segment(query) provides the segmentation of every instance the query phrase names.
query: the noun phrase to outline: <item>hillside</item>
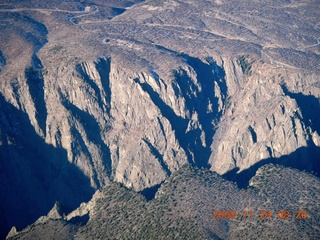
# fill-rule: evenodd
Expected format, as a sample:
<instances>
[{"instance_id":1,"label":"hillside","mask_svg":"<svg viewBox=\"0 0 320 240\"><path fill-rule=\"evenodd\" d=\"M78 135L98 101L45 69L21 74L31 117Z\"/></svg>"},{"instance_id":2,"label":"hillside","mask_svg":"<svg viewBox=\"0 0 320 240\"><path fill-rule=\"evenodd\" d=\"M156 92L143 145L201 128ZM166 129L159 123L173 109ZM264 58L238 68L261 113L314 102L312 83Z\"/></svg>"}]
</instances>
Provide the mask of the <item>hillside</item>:
<instances>
[{"instance_id":1,"label":"hillside","mask_svg":"<svg viewBox=\"0 0 320 240\"><path fill-rule=\"evenodd\" d=\"M187 165L182 167L163 183L157 194L155 199L147 202L143 196L116 183L109 184L100 192L96 193L94 199L85 204L63 219L46 219L32 225L11 239L55 239L70 239L69 235L76 239L257 239L263 236L267 239L317 239L319 235L319 213L320 209L319 200L319 179L309 174L271 164L261 168L251 182L251 188L239 190L234 184L207 170L201 170ZM214 211L236 211L236 219L226 219L232 215L216 215Z\"/></svg>"},{"instance_id":2,"label":"hillside","mask_svg":"<svg viewBox=\"0 0 320 240\"><path fill-rule=\"evenodd\" d=\"M320 171L320 139L319 18L320 6L318 0L293 1L268 0L263 2L248 0L235 1L205 0L121 0L17 1L2 0L0 7L0 238L4 238L13 226L21 230L49 212L57 201L62 204L67 214L91 199L94 192L114 183L120 183L151 199L160 186L185 164L212 171L237 184L241 188L245 188L258 169L268 164L276 164L311 174L318 178ZM220 239L227 236L222 230Z\"/></svg>"}]
</instances>

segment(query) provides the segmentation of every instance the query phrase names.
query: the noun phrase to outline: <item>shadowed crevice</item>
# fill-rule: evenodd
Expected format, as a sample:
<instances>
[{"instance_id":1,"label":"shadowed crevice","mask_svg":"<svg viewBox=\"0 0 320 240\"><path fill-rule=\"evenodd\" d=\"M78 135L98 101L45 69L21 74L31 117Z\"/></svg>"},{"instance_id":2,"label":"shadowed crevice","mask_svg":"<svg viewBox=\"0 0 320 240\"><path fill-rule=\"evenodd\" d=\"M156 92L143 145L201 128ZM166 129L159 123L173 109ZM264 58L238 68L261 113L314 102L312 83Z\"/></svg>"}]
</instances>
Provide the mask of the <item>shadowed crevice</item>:
<instances>
[{"instance_id":1,"label":"shadowed crevice","mask_svg":"<svg viewBox=\"0 0 320 240\"><path fill-rule=\"evenodd\" d=\"M165 130L163 125L159 117L157 117L157 120L159 124L161 132L164 137L166 143L167 143L167 139Z\"/></svg>"},{"instance_id":2,"label":"shadowed crevice","mask_svg":"<svg viewBox=\"0 0 320 240\"><path fill-rule=\"evenodd\" d=\"M99 87L90 77L84 69L84 67L80 64L79 63L76 67L76 69L81 78L85 81L85 83L94 91L96 98L97 96L97 101L101 109L105 109L103 107L104 105L102 99L101 93Z\"/></svg>"},{"instance_id":3,"label":"shadowed crevice","mask_svg":"<svg viewBox=\"0 0 320 240\"><path fill-rule=\"evenodd\" d=\"M28 115L7 102L0 93L0 140L2 143L0 146L0 219L0 239L4 239L12 226L16 226L20 230L37 220L41 216L45 215L49 212L56 201L60 202L69 209L75 209L81 202L85 202L89 200L94 192L90 185L89 179L81 172L79 168L69 162L66 150L45 143L44 139L38 136L30 122Z\"/></svg>"},{"instance_id":4,"label":"shadowed crevice","mask_svg":"<svg viewBox=\"0 0 320 240\"><path fill-rule=\"evenodd\" d=\"M72 218L67 222L69 222L73 224L75 224L79 226L84 226L88 222L90 218L89 213L86 214L81 216L76 216Z\"/></svg>"},{"instance_id":5,"label":"shadowed crevice","mask_svg":"<svg viewBox=\"0 0 320 240\"><path fill-rule=\"evenodd\" d=\"M117 8L113 7L112 10L112 16L114 17L122 14L127 10L122 8Z\"/></svg>"},{"instance_id":6,"label":"shadowed crevice","mask_svg":"<svg viewBox=\"0 0 320 240\"><path fill-rule=\"evenodd\" d=\"M46 127L47 115L48 115L46 106L44 90L44 79L42 73L43 65L41 61L37 55L38 51L47 43L47 37L48 31L45 25L28 16L24 15L25 16L20 16L24 22L27 22L33 30L32 32L26 30L27 28L21 26L21 29L18 30L20 35L27 41L33 45L33 50L34 52L31 58L31 66L25 69L25 75L30 94L36 110L35 116L37 120L39 126L45 137L46 133Z\"/></svg>"},{"instance_id":7,"label":"shadowed crevice","mask_svg":"<svg viewBox=\"0 0 320 240\"><path fill-rule=\"evenodd\" d=\"M281 85L282 89L285 94L296 101L302 114L303 121L305 125L310 127L320 135L320 104L319 99L311 95L308 96L301 93L293 93L288 90L285 85Z\"/></svg>"},{"instance_id":8,"label":"shadowed crevice","mask_svg":"<svg viewBox=\"0 0 320 240\"><path fill-rule=\"evenodd\" d=\"M257 141L257 135L252 126L249 126L248 129L251 135L253 143L256 143Z\"/></svg>"},{"instance_id":9,"label":"shadowed crevice","mask_svg":"<svg viewBox=\"0 0 320 240\"><path fill-rule=\"evenodd\" d=\"M101 79L101 83L106 96L106 105L107 103L106 110L107 114L110 115L111 101L111 96L110 79L111 61L108 57L107 59L100 58L98 62L96 64L96 68L99 74Z\"/></svg>"},{"instance_id":10,"label":"shadowed crevice","mask_svg":"<svg viewBox=\"0 0 320 240\"><path fill-rule=\"evenodd\" d=\"M134 81L140 85L144 91L148 93L151 99L160 110L163 116L168 119L173 129L181 147L184 149L187 154L189 163L194 164L199 167L209 167L208 163L211 153L211 146L213 142L213 137L215 133L214 123L219 122L223 113L228 91L225 78L225 72L223 68L219 67L213 59L209 57L206 59L207 63L183 53L179 54L167 48L166 50L181 56L193 69L197 76L195 80L190 77L186 70L180 68L177 70L172 70L172 75L174 79L171 84L176 96L181 97L185 100L186 108L186 115L190 118L196 113L200 126L191 126L195 123L191 119L185 119L176 115L174 111L162 100L160 96L149 84L142 82L137 78ZM219 89L219 92L215 93L216 85ZM187 124L190 124L189 129Z\"/></svg>"},{"instance_id":11,"label":"shadowed crevice","mask_svg":"<svg viewBox=\"0 0 320 240\"><path fill-rule=\"evenodd\" d=\"M162 183L155 185L149 188L146 188L140 192L146 199L148 201L149 201L155 198L155 196L158 190L161 186Z\"/></svg>"},{"instance_id":12,"label":"shadowed crevice","mask_svg":"<svg viewBox=\"0 0 320 240\"><path fill-rule=\"evenodd\" d=\"M155 105L157 106L161 113L161 115L168 119L170 123L175 134L176 138L187 155L188 161L190 163L192 163L193 159L187 147L187 143L184 139L184 137L188 122L188 120L176 115L174 111L163 101L159 95L149 84L145 83L141 83L139 79L137 77L134 81L134 82L140 85L143 90L148 94Z\"/></svg>"},{"instance_id":13,"label":"shadowed crevice","mask_svg":"<svg viewBox=\"0 0 320 240\"><path fill-rule=\"evenodd\" d=\"M149 148L152 155L154 155L154 156L158 161L164 171L166 172L168 178L171 174L171 172L163 158L163 154L162 156L159 151L146 139L143 139L143 140L147 145Z\"/></svg>"},{"instance_id":14,"label":"shadowed crevice","mask_svg":"<svg viewBox=\"0 0 320 240\"><path fill-rule=\"evenodd\" d=\"M63 102L64 107L68 110L71 111L71 115L82 125L85 132L88 140L96 145L100 151L100 156L103 162L105 169L106 173L110 178L112 164L111 159L111 154L109 149L103 141L101 137L101 132L100 127L95 118L88 113L80 109L76 106L69 102L65 100ZM82 137L79 132L76 137L82 147L86 146L83 141ZM89 154L91 161L94 167L94 163L91 155L86 147L83 149L87 149L87 153ZM97 183L98 187L100 184L98 181ZM93 168L96 169L98 168Z\"/></svg>"},{"instance_id":15,"label":"shadowed crevice","mask_svg":"<svg viewBox=\"0 0 320 240\"><path fill-rule=\"evenodd\" d=\"M187 108L190 114L197 113L198 119L202 129L195 129L191 130L187 139L189 139L188 146L190 148L194 155L195 162L198 167L204 167L208 168L210 164L208 164L211 153L211 146L213 142L213 138L215 131L213 123L219 122L223 112L222 106L219 106L219 99L216 95L215 90L215 84L219 85L220 92L220 96L223 106L227 96L227 88L225 78L225 73L223 68L219 67L213 59L209 57L206 58L207 63L183 53L182 56L193 69L197 76L197 83L201 86L197 86L189 76L185 70L174 71L174 77L176 81L172 83L176 93L182 96L186 101ZM205 144L202 143L201 136L203 130ZM211 106L211 110L209 111L209 106Z\"/></svg>"},{"instance_id":16,"label":"shadowed crevice","mask_svg":"<svg viewBox=\"0 0 320 240\"><path fill-rule=\"evenodd\" d=\"M320 147L311 144L307 147L302 147L298 149L291 154L282 156L278 158L270 158L262 160L255 164L249 168L242 171L238 173L239 168L233 169L223 175L227 179L231 181L235 181L239 188L244 188L248 187L249 182L252 177L255 176L256 172L259 168L263 166L271 163L281 165L285 167L289 167L297 169L301 171L306 171L315 175L319 177L320 175Z\"/></svg>"},{"instance_id":17,"label":"shadowed crevice","mask_svg":"<svg viewBox=\"0 0 320 240\"><path fill-rule=\"evenodd\" d=\"M74 140L71 145L71 149L73 153L73 163L77 165L78 164L80 164L77 159L80 155L82 153L84 154L86 158L92 166L94 166L94 162L93 161L92 156L82 137L80 133L76 128L77 127L72 126L70 130L71 136L72 136ZM93 179L97 187L97 188L101 188L100 183L96 172L94 172L94 176L91 176Z\"/></svg>"},{"instance_id":18,"label":"shadowed crevice","mask_svg":"<svg viewBox=\"0 0 320 240\"><path fill-rule=\"evenodd\" d=\"M6 66L7 63L5 58L1 50L0 51L0 73L2 69L4 66Z\"/></svg>"},{"instance_id":19,"label":"shadowed crevice","mask_svg":"<svg viewBox=\"0 0 320 240\"><path fill-rule=\"evenodd\" d=\"M38 124L42 131L43 131L44 135L46 134L46 128L47 114L48 116L47 110L44 93L44 79L41 70L37 70L37 69L33 67L30 67L25 70L25 75L29 89L30 94L35 107L36 113L35 113ZM39 59L34 56L35 58L39 60L38 66L39 64L42 69L42 65Z\"/></svg>"}]
</instances>

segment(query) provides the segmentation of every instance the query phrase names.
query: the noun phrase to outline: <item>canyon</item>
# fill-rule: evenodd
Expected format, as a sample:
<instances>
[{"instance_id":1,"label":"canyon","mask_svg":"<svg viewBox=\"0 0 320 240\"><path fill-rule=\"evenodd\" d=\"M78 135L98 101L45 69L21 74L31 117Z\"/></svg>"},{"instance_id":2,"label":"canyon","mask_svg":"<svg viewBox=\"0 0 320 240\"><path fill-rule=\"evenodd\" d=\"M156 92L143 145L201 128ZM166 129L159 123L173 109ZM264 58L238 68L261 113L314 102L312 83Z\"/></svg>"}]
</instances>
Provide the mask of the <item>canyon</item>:
<instances>
[{"instance_id":1,"label":"canyon","mask_svg":"<svg viewBox=\"0 0 320 240\"><path fill-rule=\"evenodd\" d=\"M52 1L45 3L38 1L5 1L0 6L0 190L0 213L1 239L15 226L19 231L48 213L58 201L67 214L92 198L93 194L116 182L143 195L150 201L166 181L183 166L187 165L208 170L236 183L238 189L246 188L262 166L274 164L299 171L305 171L319 181L320 127L319 33L319 1L268 1L262 4L258 1L196 1L192 0L108 1Z\"/></svg>"}]
</instances>

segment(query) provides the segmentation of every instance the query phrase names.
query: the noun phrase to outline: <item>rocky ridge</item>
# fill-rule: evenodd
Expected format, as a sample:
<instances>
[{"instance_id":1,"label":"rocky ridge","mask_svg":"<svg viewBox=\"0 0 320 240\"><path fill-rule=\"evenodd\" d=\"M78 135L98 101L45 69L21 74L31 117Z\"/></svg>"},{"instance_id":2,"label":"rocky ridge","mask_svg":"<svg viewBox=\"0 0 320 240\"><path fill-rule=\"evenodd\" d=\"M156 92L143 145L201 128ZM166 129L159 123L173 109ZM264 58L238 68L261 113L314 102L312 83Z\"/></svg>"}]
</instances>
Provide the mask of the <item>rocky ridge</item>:
<instances>
[{"instance_id":1,"label":"rocky ridge","mask_svg":"<svg viewBox=\"0 0 320 240\"><path fill-rule=\"evenodd\" d=\"M254 239L264 236L269 239L282 238L295 238L316 239L319 234L319 215L320 207L317 201L319 194L319 179L307 173L302 173L294 169L287 168L277 165L269 164L261 168L253 178L248 189L238 189L236 185L216 174L204 169L199 169L186 165L175 172L163 183L154 199L148 202L139 194L126 188L122 185L114 183L107 184L102 191L96 192L92 200L83 204L72 213L63 218L56 219L56 215L44 217L45 221L38 221L22 231L15 234L10 239L52 238L64 232L67 236L71 236L75 239L86 239L90 238L101 239L130 239L134 238L145 239L235 239ZM236 215L235 219L218 218L214 215L214 211L234 211ZM56 212L56 207L49 212Z\"/></svg>"},{"instance_id":2,"label":"rocky ridge","mask_svg":"<svg viewBox=\"0 0 320 240\"><path fill-rule=\"evenodd\" d=\"M318 46L309 47L318 36L316 7L311 2L298 5L273 1L269 8L260 8L258 3L239 2L237 6L241 10L236 17L231 3L191 1L147 1L131 6L124 2L110 4L125 11L110 11L109 7L97 0L90 8L84 3L71 2L68 6L53 2L47 6L41 5L29 10L24 6L3 5L0 10L1 18L16 23L0 25L5 34L1 35L0 74L0 124L1 192L4 197L0 201L2 218L0 224L8 231L13 226L21 228L48 212L57 200L62 203L71 211L82 202L88 201L94 192L113 181L119 182L138 191L158 186L182 166L187 163L215 171L243 185L242 173L252 177L259 166L271 162L319 173L319 160L320 128L318 118L320 112L319 103ZM282 18L291 17L300 31L289 25L281 25ZM260 17L251 24L250 11ZM309 10L310 18L304 19L301 12ZM202 9L214 9L212 13L199 14ZM283 36L283 32L295 34L296 38ZM16 46L22 46L25 51L15 52ZM274 26L270 19L278 18L278 23ZM263 25L264 32L253 24Z\"/></svg>"}]
</instances>

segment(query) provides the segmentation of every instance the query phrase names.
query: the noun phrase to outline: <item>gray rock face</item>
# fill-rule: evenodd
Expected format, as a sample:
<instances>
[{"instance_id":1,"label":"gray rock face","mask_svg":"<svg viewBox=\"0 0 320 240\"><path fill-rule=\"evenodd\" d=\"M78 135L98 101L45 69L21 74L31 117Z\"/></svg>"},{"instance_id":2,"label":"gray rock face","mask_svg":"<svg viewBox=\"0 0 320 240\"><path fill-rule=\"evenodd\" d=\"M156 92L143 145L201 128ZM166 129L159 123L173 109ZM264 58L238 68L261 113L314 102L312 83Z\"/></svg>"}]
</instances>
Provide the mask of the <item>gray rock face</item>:
<instances>
[{"instance_id":1,"label":"gray rock face","mask_svg":"<svg viewBox=\"0 0 320 240\"><path fill-rule=\"evenodd\" d=\"M70 5L53 1L49 3L40 3L30 10L21 2L21 9L15 6L1 7L0 17L17 23L13 25L3 23L4 34L0 38L0 176L1 208L0 225L8 230L15 225L19 228L47 213L57 200L71 210L84 201L88 201L93 192L111 181L117 181L138 191L158 185L186 162L208 168L221 174L251 170L260 163L275 161L306 170L319 170L319 163L316 158L320 146L319 67L320 61L317 40L318 9L308 2L300 5L275 1L262 5L248 1L158 1L147 1L128 7L129 2L110 1L110 5L119 8L117 12L107 4L97 0L90 7L84 2L70 1ZM307 11L311 14L307 20L299 13ZM294 24L285 24L289 15ZM234 9L240 9L238 14L234 14Z\"/></svg>"},{"instance_id":2,"label":"gray rock face","mask_svg":"<svg viewBox=\"0 0 320 240\"><path fill-rule=\"evenodd\" d=\"M237 167L241 170L248 168L261 160L290 154L300 147L308 146L309 141L317 146L319 142L317 129L308 123L297 101L293 96L295 89L291 92L285 86L284 78L279 71L276 78L272 71L260 73L265 66L258 63L254 64L253 74L249 76L241 74L240 67L235 59L225 59L220 67L213 60L208 62L186 57L186 63L178 69L167 79L163 79L149 72L136 72L124 69L109 58L100 58L93 62L85 62L71 68L57 70L62 78L58 78L49 74L29 80L22 77L18 79L14 90L12 83L3 87L4 102L16 110L14 105L26 113L25 120L30 122L38 138L54 148L66 150L68 163L78 167L83 174L89 178L91 187L97 188L111 180L120 182L139 190L158 184L181 166L188 161L199 166L211 165L211 170L222 174ZM314 80L313 76L303 75L304 80L311 86L308 90L318 94L317 88L312 86ZM292 80L297 84L302 78L295 75ZM34 88L44 93L33 96ZM17 138L22 136L13 127L13 131ZM22 119L16 119L19 128ZM14 124L9 119L8 124Z\"/></svg>"},{"instance_id":3,"label":"gray rock face","mask_svg":"<svg viewBox=\"0 0 320 240\"><path fill-rule=\"evenodd\" d=\"M239 84L239 88L234 88L235 82L228 83L230 93L233 92L231 95L230 106L225 113L215 136L215 140L212 146L212 154L209 161L211 165L211 170L216 171L222 174L237 167L240 171L248 168L258 162L265 159L276 158L292 153L302 147L306 147L311 145L319 147L319 132L317 120L313 118L319 111L319 90L315 85L318 81L318 77L314 75L306 75L302 76L293 72L290 78L286 73L281 70L277 71L277 77L273 70L264 69L263 65L254 64L251 76L243 76L244 82ZM312 158L312 154L303 156L305 162ZM309 104L313 106L313 110L307 109ZM301 85L308 86L307 88L301 87Z\"/></svg>"},{"instance_id":4,"label":"gray rock face","mask_svg":"<svg viewBox=\"0 0 320 240\"><path fill-rule=\"evenodd\" d=\"M93 188L97 188L110 180L118 181L139 190L158 184L181 166L188 161L204 166L205 160L202 156L208 158L208 152L213 135L211 121L218 122L224 107L223 102L226 96L221 91L224 79L215 74L209 64L196 59L190 59L192 65L194 60L203 65L198 68L186 64L180 68L168 79L162 79L155 73L138 73L124 69L107 58L102 58L92 62L85 62L78 65L73 69L57 70L63 78L57 78L48 74L35 79L39 91L44 91L42 100L32 94L33 82L27 80L23 77L17 80L16 96L8 96L9 101L25 110L36 134L48 144L56 148L66 150L68 162L76 166L88 177ZM210 84L206 83L198 76L196 70L200 74L204 71L208 71L211 75ZM12 85L5 85L4 94L13 92ZM41 128L41 122L46 123Z\"/></svg>"}]
</instances>

